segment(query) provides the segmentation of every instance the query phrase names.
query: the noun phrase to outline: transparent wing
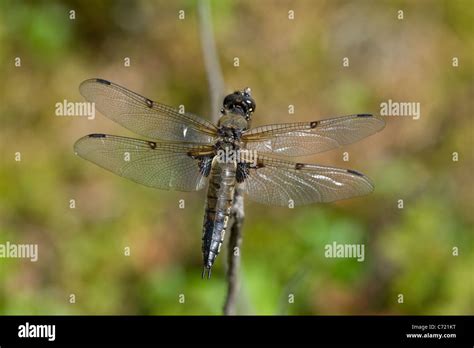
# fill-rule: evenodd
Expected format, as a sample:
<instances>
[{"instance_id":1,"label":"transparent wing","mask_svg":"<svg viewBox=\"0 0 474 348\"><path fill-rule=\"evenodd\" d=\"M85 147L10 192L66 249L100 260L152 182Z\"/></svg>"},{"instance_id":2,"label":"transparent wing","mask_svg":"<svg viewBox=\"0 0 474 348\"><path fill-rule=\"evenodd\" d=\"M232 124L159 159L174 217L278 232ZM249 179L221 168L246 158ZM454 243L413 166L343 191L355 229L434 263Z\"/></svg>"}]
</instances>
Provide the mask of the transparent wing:
<instances>
[{"instance_id":1,"label":"transparent wing","mask_svg":"<svg viewBox=\"0 0 474 348\"><path fill-rule=\"evenodd\" d=\"M263 204L281 206L289 206L291 199L296 206L319 202L330 202L369 194L375 188L367 177L357 171L322 166L292 162L260 155L255 165L250 164L244 175L243 188L250 199Z\"/></svg>"},{"instance_id":2,"label":"transparent wing","mask_svg":"<svg viewBox=\"0 0 474 348\"><path fill-rule=\"evenodd\" d=\"M322 152L355 142L381 130L386 125L383 120L368 114L358 114L317 121L309 122L292 123L269 125L252 129L243 135L242 139L246 142L247 149L251 150L255 150L261 153L270 153L287 156L303 156Z\"/></svg>"},{"instance_id":3,"label":"transparent wing","mask_svg":"<svg viewBox=\"0 0 474 348\"><path fill-rule=\"evenodd\" d=\"M206 178L203 174L201 160L212 151L212 147L196 144L184 143L154 142L102 134L91 134L80 139L75 143L74 148L76 154L116 174L141 184L152 187L166 190L195 191L202 189L206 183Z\"/></svg>"},{"instance_id":4,"label":"transparent wing","mask_svg":"<svg viewBox=\"0 0 474 348\"><path fill-rule=\"evenodd\" d=\"M107 117L136 133L149 138L174 141L182 141L208 144L213 142L217 128L211 123L197 116L187 113L182 114L170 107L151 100L118 85L108 81L100 79L90 79L81 83L79 89L81 93L87 101L95 103L95 108Z\"/></svg>"}]
</instances>

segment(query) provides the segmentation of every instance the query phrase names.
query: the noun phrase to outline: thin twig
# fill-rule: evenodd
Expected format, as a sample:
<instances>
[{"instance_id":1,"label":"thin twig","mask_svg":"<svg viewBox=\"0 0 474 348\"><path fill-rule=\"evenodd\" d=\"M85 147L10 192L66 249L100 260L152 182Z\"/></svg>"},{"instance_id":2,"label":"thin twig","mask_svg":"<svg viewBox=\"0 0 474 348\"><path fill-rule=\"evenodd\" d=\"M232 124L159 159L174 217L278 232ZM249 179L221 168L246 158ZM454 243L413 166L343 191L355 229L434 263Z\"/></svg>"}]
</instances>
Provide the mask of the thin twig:
<instances>
[{"instance_id":1,"label":"thin twig","mask_svg":"<svg viewBox=\"0 0 474 348\"><path fill-rule=\"evenodd\" d=\"M211 106L212 117L213 121L217 121L219 117L220 102L223 96L224 86L224 82L218 56L214 37L212 27L212 20L210 8L210 4L208 0L198 1L198 5L200 29L200 34L205 67L207 75L210 92Z\"/></svg>"},{"instance_id":2,"label":"thin twig","mask_svg":"<svg viewBox=\"0 0 474 348\"><path fill-rule=\"evenodd\" d=\"M208 0L200 0L198 4L200 31L204 61L208 79L211 99L211 105L212 119L216 122L220 115L220 102L224 94L224 82L220 66L212 28L212 20L210 8L210 4ZM237 184L228 229L230 232L228 248L227 271L227 276L228 288L223 310L224 315L236 314L236 305L239 288L240 248L242 237L242 229L244 217L244 203L241 189Z\"/></svg>"},{"instance_id":3,"label":"thin twig","mask_svg":"<svg viewBox=\"0 0 474 348\"><path fill-rule=\"evenodd\" d=\"M242 239L242 228L244 220L244 202L242 189L237 185L235 192L233 204L231 212L230 229L230 235L228 247L228 260L227 258L228 266L227 273L228 289L223 311L225 315L232 315L236 314L236 305L240 284L239 280L240 258L240 250Z\"/></svg>"}]
</instances>

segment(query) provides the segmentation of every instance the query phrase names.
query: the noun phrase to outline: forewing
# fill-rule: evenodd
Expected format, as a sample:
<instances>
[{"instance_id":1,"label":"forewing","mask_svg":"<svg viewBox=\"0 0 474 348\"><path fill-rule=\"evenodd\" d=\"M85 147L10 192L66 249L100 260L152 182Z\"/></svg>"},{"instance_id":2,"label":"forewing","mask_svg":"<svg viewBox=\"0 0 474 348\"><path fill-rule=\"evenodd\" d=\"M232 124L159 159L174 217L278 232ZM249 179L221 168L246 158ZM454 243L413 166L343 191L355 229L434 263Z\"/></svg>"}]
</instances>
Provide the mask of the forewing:
<instances>
[{"instance_id":1,"label":"forewing","mask_svg":"<svg viewBox=\"0 0 474 348\"><path fill-rule=\"evenodd\" d=\"M197 143L209 144L214 142L216 131L216 127L211 123L197 116L187 113L182 114L173 108L151 100L114 83L100 79L90 79L81 83L79 89L81 93L87 101L95 103L95 108L107 117L136 133L149 138L174 141L183 141Z\"/></svg>"},{"instance_id":2,"label":"forewing","mask_svg":"<svg viewBox=\"0 0 474 348\"><path fill-rule=\"evenodd\" d=\"M249 150L255 150L261 153L270 153L287 156L304 156L322 152L355 142L383 129L385 122L381 119L368 114L358 114L317 121L309 122L291 123L270 125L254 128L244 134L242 138Z\"/></svg>"},{"instance_id":3,"label":"forewing","mask_svg":"<svg viewBox=\"0 0 474 348\"><path fill-rule=\"evenodd\" d=\"M206 154L211 155L212 147L196 144L184 143L154 142L102 134L91 134L80 139L75 143L74 148L76 154L116 174L141 184L148 186L165 190L194 191L202 189L206 183L206 178L202 171L201 161L206 158Z\"/></svg>"},{"instance_id":4,"label":"forewing","mask_svg":"<svg viewBox=\"0 0 474 348\"><path fill-rule=\"evenodd\" d=\"M250 199L263 204L281 206L296 206L320 202L330 202L369 194L375 188L367 177L357 171L315 165L291 162L260 155L255 163L248 167L244 176L243 188Z\"/></svg>"}]
</instances>

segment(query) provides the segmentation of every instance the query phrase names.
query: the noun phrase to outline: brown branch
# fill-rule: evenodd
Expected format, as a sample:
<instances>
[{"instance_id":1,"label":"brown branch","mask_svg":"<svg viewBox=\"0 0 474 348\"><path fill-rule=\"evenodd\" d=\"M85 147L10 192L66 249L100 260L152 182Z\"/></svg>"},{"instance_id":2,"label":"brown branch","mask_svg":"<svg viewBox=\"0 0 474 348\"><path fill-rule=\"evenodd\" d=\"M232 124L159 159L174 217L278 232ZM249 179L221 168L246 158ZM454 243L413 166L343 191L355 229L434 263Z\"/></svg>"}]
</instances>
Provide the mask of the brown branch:
<instances>
[{"instance_id":1,"label":"brown branch","mask_svg":"<svg viewBox=\"0 0 474 348\"><path fill-rule=\"evenodd\" d=\"M240 284L239 280L240 258L240 250L242 239L242 228L244 220L244 206L243 193L241 188L238 184L235 191L233 204L231 212L230 228L230 236L228 244L227 275L228 287L227 294L223 309L224 315L232 315L236 314L236 305Z\"/></svg>"},{"instance_id":2,"label":"brown branch","mask_svg":"<svg viewBox=\"0 0 474 348\"><path fill-rule=\"evenodd\" d=\"M216 48L212 27L212 20L210 8L210 4L208 0L202 0L198 2L198 6L200 29L200 35L202 43L202 49L209 86L211 99L211 109L213 121L217 121L220 114L219 109L224 90L224 82ZM244 217L244 206L241 188L237 184L229 223L227 228L230 232L228 248L227 271L227 276L228 288L223 310L224 315L236 314L236 305L239 288L240 248L242 237L242 228Z\"/></svg>"},{"instance_id":3,"label":"brown branch","mask_svg":"<svg viewBox=\"0 0 474 348\"><path fill-rule=\"evenodd\" d=\"M224 83L218 57L215 41L212 28L212 20L209 1L207 0L198 1L198 6L200 30L200 34L202 45L202 50L208 81L210 93L212 120L217 121L220 114L219 110L221 101L223 97L224 87Z\"/></svg>"}]
</instances>

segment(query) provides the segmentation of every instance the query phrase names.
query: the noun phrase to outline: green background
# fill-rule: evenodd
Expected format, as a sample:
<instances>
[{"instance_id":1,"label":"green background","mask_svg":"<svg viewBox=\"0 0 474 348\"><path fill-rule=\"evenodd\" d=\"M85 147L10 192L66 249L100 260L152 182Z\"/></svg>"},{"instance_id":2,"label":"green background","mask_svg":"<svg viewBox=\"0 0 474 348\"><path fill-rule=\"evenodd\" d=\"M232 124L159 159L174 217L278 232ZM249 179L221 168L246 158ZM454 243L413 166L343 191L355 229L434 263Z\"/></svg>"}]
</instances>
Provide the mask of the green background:
<instances>
[{"instance_id":1,"label":"green background","mask_svg":"<svg viewBox=\"0 0 474 348\"><path fill-rule=\"evenodd\" d=\"M212 3L213 24L227 92L251 86L257 106L252 125L321 119L350 113L380 113L380 103L388 100L421 102L421 118L387 117L385 130L354 145L298 160L361 170L375 182L375 192L369 196L330 204L319 204L293 209L263 206L247 200L242 253L242 289L237 313L250 314L474 314L473 187L473 1L265 1L221 1ZM211 120L208 88L201 48L195 1L0 1L0 139L1 153L0 188L0 243L39 243L39 260L0 259L0 314L220 314L225 294L225 252L218 257L211 280L201 281L201 234L205 192L187 193L152 190L114 175L73 155L72 145L79 137L92 132L136 136L98 113L93 121L80 117L55 117L55 103L64 101L83 101L77 86L86 78L99 77L111 80L148 97L173 106L185 105L187 110ZM324 258L324 245L333 243L365 243L365 260ZM76 10L76 20L69 20L69 10ZM459 67L452 67L452 57L459 57ZM76 209L69 209L69 199L76 199ZM131 67L124 67L124 57L131 58ZM185 20L178 20L179 10L185 10ZM14 67L15 57L21 57L21 67ZM342 67L343 57L349 57L349 67ZM295 105L295 114L288 114L289 104ZM179 209L178 200L185 199L185 209ZM288 20L289 11L294 10L295 20ZM234 67L234 56L240 59L240 67ZM15 152L21 152L21 162L15 161ZM345 151L351 156L348 162L342 160ZM75 294L76 303L69 303L70 294ZM294 303L288 303L288 294L294 294ZM404 294L404 303L398 303L398 294ZM459 161L453 161L453 152L459 153ZM453 256L453 247L459 248L459 256ZM403 9L404 19L398 19L398 11ZM132 255L123 256L128 245ZM397 208L401 198L405 208Z\"/></svg>"}]
</instances>

